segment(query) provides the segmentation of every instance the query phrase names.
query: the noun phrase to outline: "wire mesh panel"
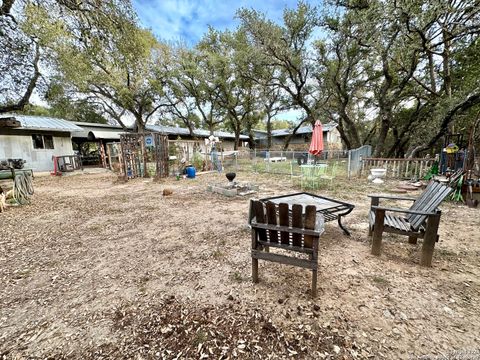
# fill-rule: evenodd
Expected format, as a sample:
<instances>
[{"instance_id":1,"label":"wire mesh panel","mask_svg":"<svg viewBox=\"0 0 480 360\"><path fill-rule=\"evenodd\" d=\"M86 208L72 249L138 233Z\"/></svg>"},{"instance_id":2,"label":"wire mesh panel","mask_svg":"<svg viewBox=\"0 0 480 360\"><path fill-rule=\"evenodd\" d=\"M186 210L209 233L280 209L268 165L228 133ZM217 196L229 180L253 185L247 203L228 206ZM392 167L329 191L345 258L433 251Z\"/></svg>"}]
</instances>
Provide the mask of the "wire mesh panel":
<instances>
[{"instance_id":1,"label":"wire mesh panel","mask_svg":"<svg viewBox=\"0 0 480 360\"><path fill-rule=\"evenodd\" d=\"M318 156L313 156L306 151L290 150L272 150L255 149L248 151L243 151L238 154L238 170L251 171L258 173L265 173L280 174L294 176L301 176L303 172L303 166L308 165L318 165L322 164L329 165L335 163L342 169L341 174L346 172L347 156L349 152L341 150L325 150Z\"/></svg>"},{"instance_id":2,"label":"wire mesh panel","mask_svg":"<svg viewBox=\"0 0 480 360\"><path fill-rule=\"evenodd\" d=\"M160 178L169 177L169 156L168 141L168 137L164 135L159 134L155 134L155 140L156 162L156 177Z\"/></svg>"},{"instance_id":3,"label":"wire mesh panel","mask_svg":"<svg viewBox=\"0 0 480 360\"><path fill-rule=\"evenodd\" d=\"M123 164L121 143L116 142L114 143L107 143L106 145L106 149L108 160L110 170L111 170L117 173L122 173L123 169L122 162Z\"/></svg>"},{"instance_id":4,"label":"wire mesh panel","mask_svg":"<svg viewBox=\"0 0 480 360\"><path fill-rule=\"evenodd\" d=\"M145 177L155 176L160 177L164 177L168 176L168 138L164 135L153 133L122 134L120 137L121 150L123 173L126 178Z\"/></svg>"}]
</instances>

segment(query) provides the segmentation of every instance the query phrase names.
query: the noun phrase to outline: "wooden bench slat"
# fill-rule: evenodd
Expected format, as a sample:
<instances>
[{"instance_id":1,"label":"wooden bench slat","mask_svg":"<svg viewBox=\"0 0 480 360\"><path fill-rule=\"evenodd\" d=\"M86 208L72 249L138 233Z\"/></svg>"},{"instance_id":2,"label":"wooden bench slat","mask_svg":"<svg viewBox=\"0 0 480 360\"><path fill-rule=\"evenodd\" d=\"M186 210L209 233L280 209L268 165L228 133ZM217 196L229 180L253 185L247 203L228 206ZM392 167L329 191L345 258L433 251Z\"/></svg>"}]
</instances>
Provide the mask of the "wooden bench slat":
<instances>
[{"instance_id":1,"label":"wooden bench slat","mask_svg":"<svg viewBox=\"0 0 480 360\"><path fill-rule=\"evenodd\" d=\"M277 225L277 217L275 204L272 202L267 202L266 207L267 217L267 221L269 225ZM278 232L275 230L268 230L269 237L269 241L273 243L278 243Z\"/></svg>"},{"instance_id":2,"label":"wooden bench slat","mask_svg":"<svg viewBox=\"0 0 480 360\"><path fill-rule=\"evenodd\" d=\"M303 206L298 204L294 204L292 207L292 228L303 228ZM293 233L292 238L293 246L301 246L302 239L302 235L297 233Z\"/></svg>"},{"instance_id":3,"label":"wooden bench slat","mask_svg":"<svg viewBox=\"0 0 480 360\"><path fill-rule=\"evenodd\" d=\"M258 259L270 261L284 264L296 266L313 270L315 270L318 268L318 264L308 259L304 259L291 257L279 254L265 252L258 250L252 250L252 257Z\"/></svg>"},{"instance_id":4,"label":"wooden bench slat","mask_svg":"<svg viewBox=\"0 0 480 360\"><path fill-rule=\"evenodd\" d=\"M307 229L311 229L311 230L315 228L316 218L316 207L312 205L308 205L306 208L305 219L305 223L304 228ZM304 235L304 247L309 248L313 248L313 237L310 235Z\"/></svg>"},{"instance_id":5,"label":"wooden bench slat","mask_svg":"<svg viewBox=\"0 0 480 360\"><path fill-rule=\"evenodd\" d=\"M255 201L254 204L255 221L260 224L261 224L265 223L265 219L263 203L259 201ZM267 240L266 234L266 230L260 229L258 232L259 239L265 241Z\"/></svg>"},{"instance_id":6,"label":"wooden bench slat","mask_svg":"<svg viewBox=\"0 0 480 360\"><path fill-rule=\"evenodd\" d=\"M280 243L275 243L260 241L258 241L259 244L265 246L269 246L279 248L290 251L293 251L301 253L311 254L314 250L311 248L302 247L298 247L291 245L287 245Z\"/></svg>"},{"instance_id":7,"label":"wooden bench slat","mask_svg":"<svg viewBox=\"0 0 480 360\"><path fill-rule=\"evenodd\" d=\"M386 226L392 227L400 230L404 230L402 225L400 223L396 216L387 214L385 215L385 219L384 221Z\"/></svg>"},{"instance_id":8,"label":"wooden bench slat","mask_svg":"<svg viewBox=\"0 0 480 360\"><path fill-rule=\"evenodd\" d=\"M423 211L433 211L438 208L441 202L450 194L453 189L445 185L440 185L443 187L437 189L438 192L435 194L424 203ZM412 227L416 230L425 223L427 216L423 215L417 215L408 220Z\"/></svg>"},{"instance_id":9,"label":"wooden bench slat","mask_svg":"<svg viewBox=\"0 0 480 360\"><path fill-rule=\"evenodd\" d=\"M280 203L279 206L279 225L289 227L289 209L288 204L284 203ZM281 234L281 243L287 245L291 244L290 243L290 239L289 232L287 231L282 231Z\"/></svg>"},{"instance_id":10,"label":"wooden bench slat","mask_svg":"<svg viewBox=\"0 0 480 360\"><path fill-rule=\"evenodd\" d=\"M251 224L252 229L256 229L273 230L281 232L283 231L288 232L292 234L297 234L301 237L303 235L311 235L315 237L316 237L320 236L322 232L315 230L305 229L299 228L285 227L280 225L258 224L257 223L253 221ZM269 241L267 240L262 240L265 241Z\"/></svg>"}]
</instances>

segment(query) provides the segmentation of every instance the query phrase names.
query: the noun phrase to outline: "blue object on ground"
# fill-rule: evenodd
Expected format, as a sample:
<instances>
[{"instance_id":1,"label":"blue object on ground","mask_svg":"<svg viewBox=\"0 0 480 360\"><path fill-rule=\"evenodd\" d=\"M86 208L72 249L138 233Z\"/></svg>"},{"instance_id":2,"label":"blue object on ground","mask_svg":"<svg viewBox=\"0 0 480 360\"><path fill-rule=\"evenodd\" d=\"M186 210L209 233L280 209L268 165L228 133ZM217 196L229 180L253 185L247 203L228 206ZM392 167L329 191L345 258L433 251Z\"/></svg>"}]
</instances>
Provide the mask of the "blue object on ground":
<instances>
[{"instance_id":1,"label":"blue object on ground","mask_svg":"<svg viewBox=\"0 0 480 360\"><path fill-rule=\"evenodd\" d=\"M196 173L196 169L192 166L189 166L186 168L187 178L195 178Z\"/></svg>"}]
</instances>

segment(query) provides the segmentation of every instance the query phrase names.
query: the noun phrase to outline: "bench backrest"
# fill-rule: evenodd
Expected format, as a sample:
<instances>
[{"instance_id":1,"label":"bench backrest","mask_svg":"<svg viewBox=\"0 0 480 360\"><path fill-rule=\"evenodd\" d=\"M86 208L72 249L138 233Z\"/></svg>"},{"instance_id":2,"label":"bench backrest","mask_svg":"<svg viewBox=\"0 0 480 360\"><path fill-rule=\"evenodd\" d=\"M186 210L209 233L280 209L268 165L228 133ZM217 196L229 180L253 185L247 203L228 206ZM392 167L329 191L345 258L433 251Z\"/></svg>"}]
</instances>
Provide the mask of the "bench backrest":
<instances>
[{"instance_id":1,"label":"bench backrest","mask_svg":"<svg viewBox=\"0 0 480 360\"><path fill-rule=\"evenodd\" d=\"M444 184L435 181L431 181L427 186L423 193L417 198L409 210L414 210L428 212L432 212L436 210L440 204L453 190L452 188ZM408 214L407 219L414 230L417 231L422 224L426 221L427 215Z\"/></svg>"},{"instance_id":2,"label":"bench backrest","mask_svg":"<svg viewBox=\"0 0 480 360\"><path fill-rule=\"evenodd\" d=\"M307 230L314 230L316 222L316 207L312 205L306 206L304 214L303 205L299 204L292 205L291 212L288 204L284 203L276 204L272 202L265 203L255 200L251 200L250 205L250 216L252 221L250 223L253 228L256 228L255 224L267 224L266 228L257 228L257 232L260 241L264 241L276 244L286 245L284 247L292 246L299 249L304 248L310 249L313 248L313 240L316 235L311 235L311 231L307 231L308 234L302 233L302 229ZM295 228L296 232L290 230Z\"/></svg>"}]
</instances>

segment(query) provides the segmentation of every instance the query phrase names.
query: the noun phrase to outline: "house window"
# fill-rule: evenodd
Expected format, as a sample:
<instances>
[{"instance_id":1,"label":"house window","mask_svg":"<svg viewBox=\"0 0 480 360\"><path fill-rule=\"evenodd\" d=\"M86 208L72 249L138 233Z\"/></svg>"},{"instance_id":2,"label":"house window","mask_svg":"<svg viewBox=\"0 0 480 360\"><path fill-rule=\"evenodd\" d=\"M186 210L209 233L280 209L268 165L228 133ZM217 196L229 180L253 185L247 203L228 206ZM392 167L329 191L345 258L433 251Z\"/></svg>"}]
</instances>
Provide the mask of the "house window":
<instances>
[{"instance_id":1,"label":"house window","mask_svg":"<svg viewBox=\"0 0 480 360\"><path fill-rule=\"evenodd\" d=\"M36 149L54 149L53 135L41 135L35 134L33 135L32 136L33 148Z\"/></svg>"},{"instance_id":2,"label":"house window","mask_svg":"<svg viewBox=\"0 0 480 360\"><path fill-rule=\"evenodd\" d=\"M44 142L44 148L47 149L54 149L53 135L45 135L43 136Z\"/></svg>"}]
</instances>

